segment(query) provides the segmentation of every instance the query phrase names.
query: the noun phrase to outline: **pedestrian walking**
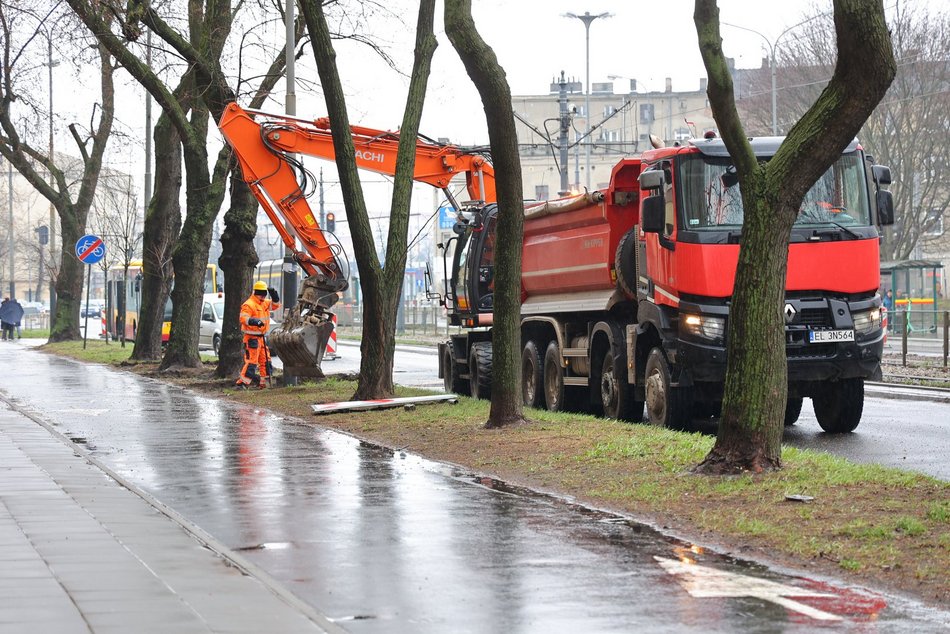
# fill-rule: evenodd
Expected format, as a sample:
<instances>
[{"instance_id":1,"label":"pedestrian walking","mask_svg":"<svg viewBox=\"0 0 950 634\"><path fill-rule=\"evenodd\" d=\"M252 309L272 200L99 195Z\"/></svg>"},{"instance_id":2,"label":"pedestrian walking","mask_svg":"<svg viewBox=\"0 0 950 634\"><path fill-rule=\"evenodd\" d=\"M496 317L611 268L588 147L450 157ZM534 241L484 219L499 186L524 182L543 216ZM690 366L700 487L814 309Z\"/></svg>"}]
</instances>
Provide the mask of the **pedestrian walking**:
<instances>
[{"instance_id":1,"label":"pedestrian walking","mask_svg":"<svg viewBox=\"0 0 950 634\"><path fill-rule=\"evenodd\" d=\"M260 281L254 283L252 295L241 305L240 320L243 336L245 362L236 383L238 386L247 387L255 383L261 388L266 387L269 371L270 354L266 344L265 336L269 328L271 312L280 309L280 299L276 290L267 286L264 282Z\"/></svg>"},{"instance_id":2,"label":"pedestrian walking","mask_svg":"<svg viewBox=\"0 0 950 634\"><path fill-rule=\"evenodd\" d=\"M22 306L15 297L11 298L11 302L15 305L15 311L19 312L20 316L15 325L16 337L17 340L21 339L21 329L22 319L25 312Z\"/></svg>"},{"instance_id":3,"label":"pedestrian walking","mask_svg":"<svg viewBox=\"0 0 950 634\"><path fill-rule=\"evenodd\" d=\"M7 341L13 341L15 330L22 319L24 312L22 307L15 298L5 297L0 304L0 330L2 330L2 340Z\"/></svg>"}]
</instances>

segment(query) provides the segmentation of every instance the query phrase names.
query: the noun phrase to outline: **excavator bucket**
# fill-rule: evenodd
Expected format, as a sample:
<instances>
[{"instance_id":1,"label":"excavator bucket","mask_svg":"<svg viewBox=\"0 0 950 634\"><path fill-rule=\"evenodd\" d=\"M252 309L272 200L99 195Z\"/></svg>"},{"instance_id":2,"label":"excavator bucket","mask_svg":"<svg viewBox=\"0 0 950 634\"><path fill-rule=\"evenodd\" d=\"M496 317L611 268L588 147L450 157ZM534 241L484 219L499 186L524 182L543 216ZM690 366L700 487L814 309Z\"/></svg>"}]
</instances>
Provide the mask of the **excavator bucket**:
<instances>
[{"instance_id":1,"label":"excavator bucket","mask_svg":"<svg viewBox=\"0 0 950 634\"><path fill-rule=\"evenodd\" d=\"M273 352L281 359L286 374L300 377L321 378L325 376L321 368L327 345L334 328L332 320L333 315L328 309L338 300L339 294L325 291L326 280L320 275L313 275L304 279L297 303L289 312L281 326L269 335L269 344ZM341 288L345 288L345 280Z\"/></svg>"},{"instance_id":2,"label":"excavator bucket","mask_svg":"<svg viewBox=\"0 0 950 634\"><path fill-rule=\"evenodd\" d=\"M279 329L272 332L269 337L269 343L272 350L281 360L286 374L300 377L321 378L325 376L321 367L327 344L334 327L332 321L316 319L312 316L294 324L289 318Z\"/></svg>"}]
</instances>

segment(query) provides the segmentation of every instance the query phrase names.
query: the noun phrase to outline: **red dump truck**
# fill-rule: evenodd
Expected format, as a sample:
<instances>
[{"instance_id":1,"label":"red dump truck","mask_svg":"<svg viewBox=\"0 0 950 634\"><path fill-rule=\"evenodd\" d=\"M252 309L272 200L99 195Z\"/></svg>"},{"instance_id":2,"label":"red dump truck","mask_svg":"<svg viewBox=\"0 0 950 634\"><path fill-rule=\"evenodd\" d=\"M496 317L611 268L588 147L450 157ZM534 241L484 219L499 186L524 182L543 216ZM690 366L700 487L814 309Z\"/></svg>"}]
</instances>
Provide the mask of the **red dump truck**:
<instances>
[{"instance_id":1,"label":"red dump truck","mask_svg":"<svg viewBox=\"0 0 950 634\"><path fill-rule=\"evenodd\" d=\"M626 420L646 419L653 424L685 429L695 418L716 416L721 406L726 364L727 328L743 223L743 210L735 169L721 138L704 138L674 147L659 147L616 164L607 189L525 207L522 284L522 391L525 404L552 410L578 409ZM812 399L819 425L828 432L851 432L861 420L865 380L879 378L884 337L879 293L879 226L894 222L889 169L875 164L855 140L808 193L791 234L784 310L789 383L786 425L796 422L805 396ZM439 346L439 371L447 390L487 398L491 387L491 334L496 204L462 207L453 250L446 244L446 293L443 298L451 323L464 329ZM765 162L775 153L783 138L767 137L751 140L753 152Z\"/></svg>"}]
</instances>

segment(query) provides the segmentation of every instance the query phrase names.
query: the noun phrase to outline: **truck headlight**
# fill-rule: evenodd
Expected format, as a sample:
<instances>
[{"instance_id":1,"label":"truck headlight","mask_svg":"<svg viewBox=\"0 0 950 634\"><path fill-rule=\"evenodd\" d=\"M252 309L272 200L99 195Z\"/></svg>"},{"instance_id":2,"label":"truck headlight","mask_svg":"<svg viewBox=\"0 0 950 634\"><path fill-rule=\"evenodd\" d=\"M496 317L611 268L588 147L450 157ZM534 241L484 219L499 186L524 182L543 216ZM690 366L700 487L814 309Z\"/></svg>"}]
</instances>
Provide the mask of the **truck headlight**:
<instances>
[{"instance_id":1,"label":"truck headlight","mask_svg":"<svg viewBox=\"0 0 950 634\"><path fill-rule=\"evenodd\" d=\"M706 315L687 314L682 317L681 322L684 333L697 337L713 340L722 339L725 333L725 318Z\"/></svg>"},{"instance_id":2,"label":"truck headlight","mask_svg":"<svg viewBox=\"0 0 950 634\"><path fill-rule=\"evenodd\" d=\"M853 317L855 332L861 334L868 334L882 328L881 319L881 308L875 308L871 310L855 313Z\"/></svg>"}]
</instances>

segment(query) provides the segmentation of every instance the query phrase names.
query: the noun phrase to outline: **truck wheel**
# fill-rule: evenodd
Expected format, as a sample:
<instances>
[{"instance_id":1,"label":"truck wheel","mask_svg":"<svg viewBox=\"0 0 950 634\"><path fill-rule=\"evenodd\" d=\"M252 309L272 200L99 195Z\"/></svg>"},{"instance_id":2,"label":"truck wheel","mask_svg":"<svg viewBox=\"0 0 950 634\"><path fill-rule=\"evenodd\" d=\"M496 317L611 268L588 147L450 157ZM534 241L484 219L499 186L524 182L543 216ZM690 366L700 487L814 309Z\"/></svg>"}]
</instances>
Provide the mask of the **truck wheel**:
<instances>
[{"instance_id":1,"label":"truck wheel","mask_svg":"<svg viewBox=\"0 0 950 634\"><path fill-rule=\"evenodd\" d=\"M660 347L654 347L648 357L645 369L645 386L647 419L650 424L681 430L687 429L691 426L692 410L692 391L685 387L672 387L670 369L664 353Z\"/></svg>"},{"instance_id":2,"label":"truck wheel","mask_svg":"<svg viewBox=\"0 0 950 634\"><path fill-rule=\"evenodd\" d=\"M213 337L212 346L213 352L215 356L219 356L220 342L221 337L217 333Z\"/></svg>"},{"instance_id":3,"label":"truck wheel","mask_svg":"<svg viewBox=\"0 0 950 634\"><path fill-rule=\"evenodd\" d=\"M638 239L636 233L636 228L632 228L621 238L615 253L615 268L618 288L630 298L636 298L636 263Z\"/></svg>"},{"instance_id":4,"label":"truck wheel","mask_svg":"<svg viewBox=\"0 0 950 634\"><path fill-rule=\"evenodd\" d=\"M788 398L784 416L784 426L788 427L794 425L797 421L800 415L803 404L803 398L799 397L800 398Z\"/></svg>"},{"instance_id":5,"label":"truck wheel","mask_svg":"<svg viewBox=\"0 0 950 634\"><path fill-rule=\"evenodd\" d=\"M525 345L522 356L522 386L523 404L527 407L541 407L543 403L543 368L541 356L535 341L529 340Z\"/></svg>"},{"instance_id":6,"label":"truck wheel","mask_svg":"<svg viewBox=\"0 0 950 634\"><path fill-rule=\"evenodd\" d=\"M489 340L472 344L469 359L469 384L471 396L478 399L491 399L492 370L491 362L492 354L492 344Z\"/></svg>"},{"instance_id":7,"label":"truck wheel","mask_svg":"<svg viewBox=\"0 0 950 634\"><path fill-rule=\"evenodd\" d=\"M605 353L600 378L600 400L604 417L628 421L638 422L642 420L644 403L634 400L632 388L626 384L624 368L615 363L613 353L609 350Z\"/></svg>"},{"instance_id":8,"label":"truck wheel","mask_svg":"<svg viewBox=\"0 0 950 634\"><path fill-rule=\"evenodd\" d=\"M458 366L455 361L455 357L452 351L451 344L444 347L443 354L444 390L449 393L453 393L461 395L469 395L469 387L466 381L458 377Z\"/></svg>"},{"instance_id":9,"label":"truck wheel","mask_svg":"<svg viewBox=\"0 0 950 634\"><path fill-rule=\"evenodd\" d=\"M564 411L566 406L564 382L564 370L560 361L560 353L558 344L555 339L549 343L544 356L543 375L544 398L547 409L551 411Z\"/></svg>"},{"instance_id":10,"label":"truck wheel","mask_svg":"<svg viewBox=\"0 0 950 634\"><path fill-rule=\"evenodd\" d=\"M820 394L812 397L817 420L821 428L827 433L848 433L852 431L858 426L863 412L864 390L864 380L860 378L844 379L834 384L827 384Z\"/></svg>"}]
</instances>

